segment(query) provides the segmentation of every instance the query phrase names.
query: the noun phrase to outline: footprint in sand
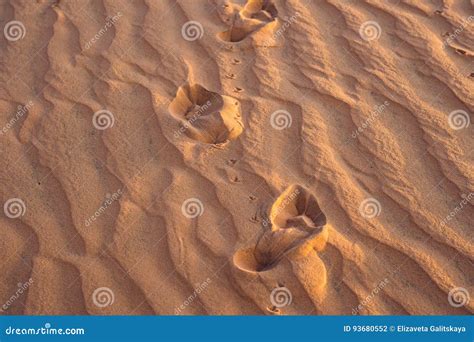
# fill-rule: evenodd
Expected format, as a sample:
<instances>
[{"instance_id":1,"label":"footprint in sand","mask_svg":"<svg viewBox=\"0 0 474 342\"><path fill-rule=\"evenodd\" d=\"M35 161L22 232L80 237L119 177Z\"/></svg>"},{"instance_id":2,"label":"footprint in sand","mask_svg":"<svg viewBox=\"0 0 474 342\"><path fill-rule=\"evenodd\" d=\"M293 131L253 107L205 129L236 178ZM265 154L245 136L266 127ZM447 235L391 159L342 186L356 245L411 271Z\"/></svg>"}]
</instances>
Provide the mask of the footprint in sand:
<instances>
[{"instance_id":1,"label":"footprint in sand","mask_svg":"<svg viewBox=\"0 0 474 342\"><path fill-rule=\"evenodd\" d=\"M226 16L229 17L223 20L228 24L230 23L229 29L218 34L219 38L225 41L232 42L239 42L241 41L253 33L259 30L270 22L274 21L278 13L274 4L269 0L248 0L243 8L235 4L226 7Z\"/></svg>"},{"instance_id":2,"label":"footprint in sand","mask_svg":"<svg viewBox=\"0 0 474 342\"><path fill-rule=\"evenodd\" d=\"M234 257L234 264L241 269L249 271L258 272L263 271L272 267L288 252L302 246L319 251L323 250L326 244L328 236L326 225L326 218L319 206L314 196L306 189L299 185L292 185L283 192L272 205L269 217L264 220L264 226L270 226L260 237L254 248L247 249L238 251Z\"/></svg>"},{"instance_id":3,"label":"footprint in sand","mask_svg":"<svg viewBox=\"0 0 474 342\"><path fill-rule=\"evenodd\" d=\"M178 89L175 99L169 105L169 112L180 121L180 126L175 136L180 137L180 132L195 140L210 144L221 144L237 138L242 132L244 127L242 121L240 104L236 99L213 92L209 91L199 84L186 84Z\"/></svg>"}]
</instances>

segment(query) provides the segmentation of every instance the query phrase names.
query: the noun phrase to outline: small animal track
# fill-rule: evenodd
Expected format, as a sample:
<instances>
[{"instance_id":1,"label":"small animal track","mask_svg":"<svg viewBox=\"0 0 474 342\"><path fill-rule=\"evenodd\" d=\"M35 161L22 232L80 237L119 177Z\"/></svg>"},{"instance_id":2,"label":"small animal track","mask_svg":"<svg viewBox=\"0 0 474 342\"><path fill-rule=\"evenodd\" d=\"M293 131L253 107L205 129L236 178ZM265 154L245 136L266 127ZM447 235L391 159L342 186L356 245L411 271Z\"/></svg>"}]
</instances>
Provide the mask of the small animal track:
<instances>
[{"instance_id":1,"label":"small animal track","mask_svg":"<svg viewBox=\"0 0 474 342\"><path fill-rule=\"evenodd\" d=\"M327 241L328 234L326 226L326 218L324 214L321 210L314 196L306 189L299 185L292 185L283 192L272 205L269 217L263 219L264 225L269 227L259 238L254 248L250 248L238 251L234 256L234 264L241 269L253 272L259 272L270 268L276 264L285 254L306 243L307 247L319 251L323 250Z\"/></svg>"},{"instance_id":2,"label":"small animal track","mask_svg":"<svg viewBox=\"0 0 474 342\"><path fill-rule=\"evenodd\" d=\"M225 9L225 14L226 18L223 20L227 23L231 23L229 29L218 34L219 38L225 41L232 42L240 42L253 33L261 29L262 27L275 20L278 13L276 8L272 2L268 0L249 0L243 8L237 5L227 6Z\"/></svg>"},{"instance_id":3,"label":"small animal track","mask_svg":"<svg viewBox=\"0 0 474 342\"><path fill-rule=\"evenodd\" d=\"M242 133L244 127L241 118L241 111L240 104L236 99L210 91L198 84L191 85L187 84L178 89L175 99L170 104L168 109L170 113L180 121L180 126L174 136L179 136L180 132L185 134L192 139L209 144L222 144L235 139Z\"/></svg>"}]
</instances>

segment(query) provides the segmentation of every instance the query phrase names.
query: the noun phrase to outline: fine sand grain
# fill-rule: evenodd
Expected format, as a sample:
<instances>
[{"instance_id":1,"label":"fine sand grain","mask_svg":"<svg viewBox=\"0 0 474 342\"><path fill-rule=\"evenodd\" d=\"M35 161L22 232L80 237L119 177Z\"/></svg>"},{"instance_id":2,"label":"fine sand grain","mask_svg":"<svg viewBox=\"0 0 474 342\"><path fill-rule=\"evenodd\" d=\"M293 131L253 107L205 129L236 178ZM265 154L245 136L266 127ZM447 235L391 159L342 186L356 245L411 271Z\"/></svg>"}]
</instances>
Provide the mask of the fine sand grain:
<instances>
[{"instance_id":1,"label":"fine sand grain","mask_svg":"<svg viewBox=\"0 0 474 342\"><path fill-rule=\"evenodd\" d=\"M262 315L417 314L469 314L474 312L474 160L473 85L474 7L469 0L231 0L42 0L4 1L0 5L1 31L0 42L0 205L0 309L2 314Z\"/></svg>"}]
</instances>

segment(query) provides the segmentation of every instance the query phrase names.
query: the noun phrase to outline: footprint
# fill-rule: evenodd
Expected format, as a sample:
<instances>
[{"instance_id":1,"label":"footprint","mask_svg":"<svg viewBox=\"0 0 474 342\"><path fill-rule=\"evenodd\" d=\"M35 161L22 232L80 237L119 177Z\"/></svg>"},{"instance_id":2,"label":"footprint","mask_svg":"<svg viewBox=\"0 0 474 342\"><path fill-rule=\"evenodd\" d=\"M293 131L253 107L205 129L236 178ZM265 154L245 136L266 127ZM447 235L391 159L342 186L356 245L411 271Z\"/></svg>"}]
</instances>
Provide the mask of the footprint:
<instances>
[{"instance_id":1,"label":"footprint","mask_svg":"<svg viewBox=\"0 0 474 342\"><path fill-rule=\"evenodd\" d=\"M268 230L261 235L254 249L254 257L258 266L257 271L262 271L273 267L285 254L285 253L304 242L308 235L296 229L291 228L287 229Z\"/></svg>"},{"instance_id":2,"label":"footprint","mask_svg":"<svg viewBox=\"0 0 474 342\"><path fill-rule=\"evenodd\" d=\"M218 37L224 41L233 42L239 42L269 23L276 19L278 12L272 1L268 0L248 0L243 8L235 5L231 14L230 13L231 21L229 29L218 34Z\"/></svg>"},{"instance_id":3,"label":"footprint","mask_svg":"<svg viewBox=\"0 0 474 342\"><path fill-rule=\"evenodd\" d=\"M236 139L243 132L243 124L241 118L241 111L240 104L236 99L210 91L198 84L185 84L178 89L176 96L170 104L168 109L170 113L180 121L180 126L174 136L179 137L183 132L189 137L200 142L217 145Z\"/></svg>"},{"instance_id":4,"label":"footprint","mask_svg":"<svg viewBox=\"0 0 474 342\"><path fill-rule=\"evenodd\" d=\"M283 192L277 199L273 205L270 212L270 220L277 226L283 228L288 228L292 227L309 232L322 228L326 223L326 218L319 206L314 196L306 189L299 185L292 185Z\"/></svg>"},{"instance_id":5,"label":"footprint","mask_svg":"<svg viewBox=\"0 0 474 342\"><path fill-rule=\"evenodd\" d=\"M314 196L306 189L299 185L293 185L286 189L277 199L273 204L268 218L264 218L263 221L270 222L269 227L259 238L254 248L247 249L238 251L234 256L234 265L243 270L253 272L259 272L270 269L277 264L279 260L289 252L298 249L302 252L313 250L319 251L323 250L326 244L328 236L328 232L326 227L326 218L319 206Z\"/></svg>"}]
</instances>

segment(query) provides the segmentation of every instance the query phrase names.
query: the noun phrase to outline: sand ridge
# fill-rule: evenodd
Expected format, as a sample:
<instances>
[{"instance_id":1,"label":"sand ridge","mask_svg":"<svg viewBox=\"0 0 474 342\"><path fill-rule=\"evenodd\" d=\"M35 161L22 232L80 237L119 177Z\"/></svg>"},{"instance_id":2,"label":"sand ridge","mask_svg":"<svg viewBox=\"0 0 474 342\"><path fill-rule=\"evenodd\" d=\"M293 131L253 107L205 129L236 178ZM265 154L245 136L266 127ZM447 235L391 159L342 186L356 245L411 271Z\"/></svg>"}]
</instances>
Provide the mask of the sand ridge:
<instances>
[{"instance_id":1,"label":"sand ridge","mask_svg":"<svg viewBox=\"0 0 474 342\"><path fill-rule=\"evenodd\" d=\"M3 34L0 38L0 75L1 203L5 208L0 216L1 256L0 308L3 314L231 314L468 314L474 312L473 224L474 171L473 144L473 6L467 2L448 0L425 2L410 0L357 1L315 0L108 1L40 0L3 2L0 6Z\"/></svg>"}]
</instances>

